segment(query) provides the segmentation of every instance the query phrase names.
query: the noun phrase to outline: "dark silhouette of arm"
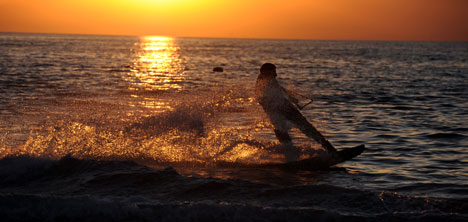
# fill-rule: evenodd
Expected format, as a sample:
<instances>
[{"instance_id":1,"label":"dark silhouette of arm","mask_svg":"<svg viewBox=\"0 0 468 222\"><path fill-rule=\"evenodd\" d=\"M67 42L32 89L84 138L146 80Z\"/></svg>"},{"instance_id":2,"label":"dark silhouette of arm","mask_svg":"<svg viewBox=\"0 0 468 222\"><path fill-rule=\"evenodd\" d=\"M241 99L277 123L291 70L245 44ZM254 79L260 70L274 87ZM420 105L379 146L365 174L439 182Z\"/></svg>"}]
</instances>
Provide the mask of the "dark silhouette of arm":
<instances>
[{"instance_id":1,"label":"dark silhouette of arm","mask_svg":"<svg viewBox=\"0 0 468 222\"><path fill-rule=\"evenodd\" d=\"M295 105L298 109L302 110L305 107L313 102L314 101L310 98L294 92L286 89L283 87L280 88L288 95L288 100ZM299 103L299 99L297 99L297 97L294 96L300 96L310 100L309 102L304 105L301 106Z\"/></svg>"}]
</instances>

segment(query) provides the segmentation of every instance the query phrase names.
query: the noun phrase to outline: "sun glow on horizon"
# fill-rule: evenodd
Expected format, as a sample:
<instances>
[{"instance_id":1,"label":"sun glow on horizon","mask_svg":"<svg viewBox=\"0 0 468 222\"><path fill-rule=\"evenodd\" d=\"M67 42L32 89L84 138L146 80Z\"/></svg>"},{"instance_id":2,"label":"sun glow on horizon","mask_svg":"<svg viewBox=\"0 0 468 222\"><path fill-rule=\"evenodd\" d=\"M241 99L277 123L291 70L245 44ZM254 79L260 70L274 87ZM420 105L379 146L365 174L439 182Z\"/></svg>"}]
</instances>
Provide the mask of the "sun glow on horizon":
<instances>
[{"instance_id":1,"label":"sun glow on horizon","mask_svg":"<svg viewBox=\"0 0 468 222\"><path fill-rule=\"evenodd\" d=\"M468 1L460 0L333 0L291 0L287 2L276 0L229 0L223 1L205 0L40 0L0 0L0 32L22 32L67 33L126 35L144 36L149 35L162 35L178 37L208 37L253 38L321 39L354 40L413 40L436 41L468 41L468 30L465 26L468 22Z\"/></svg>"}]
</instances>

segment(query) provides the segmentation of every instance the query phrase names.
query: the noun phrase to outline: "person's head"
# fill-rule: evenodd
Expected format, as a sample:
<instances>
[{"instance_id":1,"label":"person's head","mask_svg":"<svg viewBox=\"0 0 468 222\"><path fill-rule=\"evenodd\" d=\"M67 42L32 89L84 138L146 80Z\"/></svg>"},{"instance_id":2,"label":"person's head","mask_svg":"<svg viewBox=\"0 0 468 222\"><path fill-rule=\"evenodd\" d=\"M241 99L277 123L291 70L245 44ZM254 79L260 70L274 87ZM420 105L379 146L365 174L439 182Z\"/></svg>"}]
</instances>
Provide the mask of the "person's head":
<instances>
[{"instance_id":1,"label":"person's head","mask_svg":"<svg viewBox=\"0 0 468 222\"><path fill-rule=\"evenodd\" d=\"M265 75L275 77L277 76L276 71L276 66L274 64L270 63L266 63L262 65L260 69L260 73Z\"/></svg>"}]
</instances>

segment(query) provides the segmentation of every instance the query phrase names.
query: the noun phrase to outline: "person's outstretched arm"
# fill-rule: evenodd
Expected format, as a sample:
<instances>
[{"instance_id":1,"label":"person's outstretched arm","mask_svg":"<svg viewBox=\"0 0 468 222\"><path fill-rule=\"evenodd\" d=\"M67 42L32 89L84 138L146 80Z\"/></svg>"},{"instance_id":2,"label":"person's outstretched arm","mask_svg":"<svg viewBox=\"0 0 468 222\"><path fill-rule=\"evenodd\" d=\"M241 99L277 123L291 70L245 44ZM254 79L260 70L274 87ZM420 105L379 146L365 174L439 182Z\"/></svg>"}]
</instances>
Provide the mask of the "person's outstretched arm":
<instances>
[{"instance_id":1,"label":"person's outstretched arm","mask_svg":"<svg viewBox=\"0 0 468 222\"><path fill-rule=\"evenodd\" d=\"M299 99L298 99L292 95L296 93L293 92L288 90L283 87L280 88L284 91L283 92L287 94L288 98L288 100L292 102L292 103L298 107L300 107L299 104Z\"/></svg>"},{"instance_id":2,"label":"person's outstretched arm","mask_svg":"<svg viewBox=\"0 0 468 222\"><path fill-rule=\"evenodd\" d=\"M283 87L281 87L282 89L288 96L289 101L291 101L295 106L301 110L308 105L314 101L310 98L299 94L288 90ZM309 102L302 106L299 103L299 99L296 99L298 98L293 96L296 95L306 98L310 100Z\"/></svg>"}]
</instances>

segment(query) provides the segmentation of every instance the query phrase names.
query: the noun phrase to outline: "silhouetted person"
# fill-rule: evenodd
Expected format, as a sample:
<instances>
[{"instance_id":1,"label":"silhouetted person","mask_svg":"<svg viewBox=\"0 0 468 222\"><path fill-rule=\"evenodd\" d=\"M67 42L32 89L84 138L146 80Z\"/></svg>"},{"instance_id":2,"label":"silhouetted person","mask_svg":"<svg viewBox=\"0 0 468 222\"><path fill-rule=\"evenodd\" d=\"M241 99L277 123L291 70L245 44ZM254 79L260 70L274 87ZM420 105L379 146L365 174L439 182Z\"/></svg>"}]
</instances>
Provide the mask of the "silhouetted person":
<instances>
[{"instance_id":1,"label":"silhouetted person","mask_svg":"<svg viewBox=\"0 0 468 222\"><path fill-rule=\"evenodd\" d=\"M292 141L288 132L292 127L296 127L304 134L318 142L327 150L329 154L333 154L337 152L330 142L324 138L324 136L302 115L298 109L299 106L298 99L292 96L287 90L280 86L276 78L276 66L270 63L266 63L261 66L259 75L256 81L256 96L258 101L265 111L274 127L274 133L282 145L292 145Z\"/></svg>"}]
</instances>

